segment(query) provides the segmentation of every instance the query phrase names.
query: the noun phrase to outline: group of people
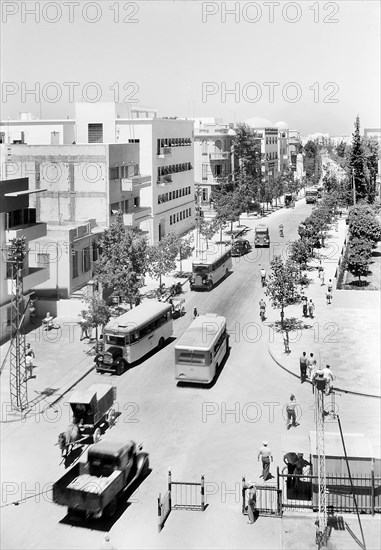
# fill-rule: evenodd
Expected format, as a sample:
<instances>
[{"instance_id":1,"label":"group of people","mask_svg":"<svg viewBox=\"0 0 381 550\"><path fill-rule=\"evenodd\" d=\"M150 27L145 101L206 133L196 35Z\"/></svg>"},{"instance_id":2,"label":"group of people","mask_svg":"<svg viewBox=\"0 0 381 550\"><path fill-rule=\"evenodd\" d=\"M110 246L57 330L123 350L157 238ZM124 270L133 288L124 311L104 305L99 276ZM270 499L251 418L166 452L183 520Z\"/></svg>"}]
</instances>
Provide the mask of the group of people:
<instances>
[{"instance_id":1,"label":"group of people","mask_svg":"<svg viewBox=\"0 0 381 550\"><path fill-rule=\"evenodd\" d=\"M315 305L312 299L308 300L307 296L303 296L302 299L302 312L304 317L308 317L314 318L315 306Z\"/></svg>"},{"instance_id":2,"label":"group of people","mask_svg":"<svg viewBox=\"0 0 381 550\"><path fill-rule=\"evenodd\" d=\"M310 353L309 357L307 357L307 353L304 351L300 357L299 361L300 365L300 379L301 383L304 383L306 379L310 380L313 384L319 378L325 379L326 383L326 393L327 395L332 392L333 375L328 364L323 368L317 367L317 362L315 358L313 353Z\"/></svg>"}]
</instances>

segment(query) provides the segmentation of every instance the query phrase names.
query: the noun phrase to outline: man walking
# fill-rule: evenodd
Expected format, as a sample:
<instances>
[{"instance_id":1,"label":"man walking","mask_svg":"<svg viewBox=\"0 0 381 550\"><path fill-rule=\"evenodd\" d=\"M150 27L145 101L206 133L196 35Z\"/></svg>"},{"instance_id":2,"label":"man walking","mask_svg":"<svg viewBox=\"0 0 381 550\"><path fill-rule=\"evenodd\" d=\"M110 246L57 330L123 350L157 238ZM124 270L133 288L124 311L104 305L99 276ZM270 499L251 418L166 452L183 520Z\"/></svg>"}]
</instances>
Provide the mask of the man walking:
<instances>
[{"instance_id":1,"label":"man walking","mask_svg":"<svg viewBox=\"0 0 381 550\"><path fill-rule=\"evenodd\" d=\"M314 318L315 305L314 304L311 298L308 305L308 311L311 318Z\"/></svg>"},{"instance_id":2,"label":"man walking","mask_svg":"<svg viewBox=\"0 0 381 550\"><path fill-rule=\"evenodd\" d=\"M290 396L290 401L287 405L286 407L287 415L287 430L289 430L291 426L297 427L300 424L296 422L296 411L295 411L297 404L295 396L292 393Z\"/></svg>"},{"instance_id":3,"label":"man walking","mask_svg":"<svg viewBox=\"0 0 381 550\"><path fill-rule=\"evenodd\" d=\"M332 301L332 293L331 291L327 289L326 296L327 305L330 305Z\"/></svg>"},{"instance_id":4,"label":"man walking","mask_svg":"<svg viewBox=\"0 0 381 550\"><path fill-rule=\"evenodd\" d=\"M325 282L325 272L323 267L322 267L320 272L321 286L324 286Z\"/></svg>"},{"instance_id":5,"label":"man walking","mask_svg":"<svg viewBox=\"0 0 381 550\"><path fill-rule=\"evenodd\" d=\"M302 308L303 316L306 317L307 317L308 300L306 296L303 296L302 299Z\"/></svg>"},{"instance_id":6,"label":"man walking","mask_svg":"<svg viewBox=\"0 0 381 550\"><path fill-rule=\"evenodd\" d=\"M270 473L270 461L273 461L273 459L271 451L268 447L268 443L267 441L263 441L263 445L260 449L258 455L258 461L262 458L262 468L263 468L261 477L263 477L264 482L268 479L273 477Z\"/></svg>"},{"instance_id":7,"label":"man walking","mask_svg":"<svg viewBox=\"0 0 381 550\"><path fill-rule=\"evenodd\" d=\"M254 483L252 482L247 482L247 502L248 506L247 507L249 520L248 523L252 525L255 521L256 498L256 488Z\"/></svg>"},{"instance_id":8,"label":"man walking","mask_svg":"<svg viewBox=\"0 0 381 550\"><path fill-rule=\"evenodd\" d=\"M310 357L307 360L307 375L310 381L311 379L312 381L313 374L313 370L314 372L317 363L313 353L310 353Z\"/></svg>"},{"instance_id":9,"label":"man walking","mask_svg":"<svg viewBox=\"0 0 381 550\"><path fill-rule=\"evenodd\" d=\"M303 352L299 359L300 365L300 377L301 383L304 383L305 379L306 381L307 371L307 359L306 352Z\"/></svg>"},{"instance_id":10,"label":"man walking","mask_svg":"<svg viewBox=\"0 0 381 550\"><path fill-rule=\"evenodd\" d=\"M327 396L331 393L333 388L332 384L334 379L334 377L331 370L330 369L330 365L327 364L325 368L324 367L322 371L326 382L326 386L325 393Z\"/></svg>"}]
</instances>

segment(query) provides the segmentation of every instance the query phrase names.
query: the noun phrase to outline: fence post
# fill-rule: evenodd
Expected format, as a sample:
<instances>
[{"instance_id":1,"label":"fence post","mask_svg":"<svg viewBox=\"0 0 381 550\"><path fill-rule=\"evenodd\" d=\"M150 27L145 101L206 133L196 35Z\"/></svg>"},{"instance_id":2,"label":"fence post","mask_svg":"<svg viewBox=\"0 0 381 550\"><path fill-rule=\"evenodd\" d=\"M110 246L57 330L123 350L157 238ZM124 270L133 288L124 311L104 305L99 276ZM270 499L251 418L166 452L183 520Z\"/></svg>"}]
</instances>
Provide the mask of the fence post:
<instances>
[{"instance_id":1,"label":"fence post","mask_svg":"<svg viewBox=\"0 0 381 550\"><path fill-rule=\"evenodd\" d=\"M159 493L158 502L158 531L160 534L162 526L161 519L161 493Z\"/></svg>"},{"instance_id":2,"label":"fence post","mask_svg":"<svg viewBox=\"0 0 381 550\"><path fill-rule=\"evenodd\" d=\"M202 475L201 478L201 486L200 490L201 494L201 511L204 511L205 509L205 500L204 483L204 475Z\"/></svg>"},{"instance_id":3,"label":"fence post","mask_svg":"<svg viewBox=\"0 0 381 550\"><path fill-rule=\"evenodd\" d=\"M168 494L169 504L169 511L171 511L172 507L171 487L172 482L171 475L171 470L169 467L168 472L168 488L169 496Z\"/></svg>"},{"instance_id":4,"label":"fence post","mask_svg":"<svg viewBox=\"0 0 381 550\"><path fill-rule=\"evenodd\" d=\"M375 514L375 484L374 471L372 468L371 475L371 512L374 517Z\"/></svg>"}]
</instances>

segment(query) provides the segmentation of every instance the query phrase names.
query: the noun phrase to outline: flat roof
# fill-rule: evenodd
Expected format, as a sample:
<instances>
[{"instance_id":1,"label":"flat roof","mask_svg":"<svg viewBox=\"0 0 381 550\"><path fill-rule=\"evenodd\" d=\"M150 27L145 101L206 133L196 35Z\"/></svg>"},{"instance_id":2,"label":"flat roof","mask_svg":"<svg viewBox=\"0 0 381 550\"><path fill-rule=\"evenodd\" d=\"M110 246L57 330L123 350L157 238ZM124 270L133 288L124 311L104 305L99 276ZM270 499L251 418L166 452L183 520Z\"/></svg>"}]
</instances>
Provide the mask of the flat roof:
<instances>
[{"instance_id":1,"label":"flat roof","mask_svg":"<svg viewBox=\"0 0 381 550\"><path fill-rule=\"evenodd\" d=\"M163 303L155 300L149 300L119 316L111 319L105 327L105 331L121 332L123 329L127 332L137 329L141 325L149 321L158 315L162 314L171 309L171 305L167 303Z\"/></svg>"},{"instance_id":2,"label":"flat roof","mask_svg":"<svg viewBox=\"0 0 381 550\"><path fill-rule=\"evenodd\" d=\"M80 403L86 404L90 404L95 394L98 400L100 399L114 387L109 384L93 384L88 388L83 390L79 389L74 390L70 396L69 403L73 404Z\"/></svg>"},{"instance_id":3,"label":"flat roof","mask_svg":"<svg viewBox=\"0 0 381 550\"><path fill-rule=\"evenodd\" d=\"M203 251L201 257L192 260L192 265L208 265L216 260L225 254L226 252L231 251L231 247L229 242L229 245L219 245L217 250L210 249Z\"/></svg>"},{"instance_id":4,"label":"flat roof","mask_svg":"<svg viewBox=\"0 0 381 550\"><path fill-rule=\"evenodd\" d=\"M194 320L177 342L174 349L187 349L190 347L194 347L204 349L208 349L218 333L226 326L226 319L225 317L210 313L211 314L200 315Z\"/></svg>"}]
</instances>

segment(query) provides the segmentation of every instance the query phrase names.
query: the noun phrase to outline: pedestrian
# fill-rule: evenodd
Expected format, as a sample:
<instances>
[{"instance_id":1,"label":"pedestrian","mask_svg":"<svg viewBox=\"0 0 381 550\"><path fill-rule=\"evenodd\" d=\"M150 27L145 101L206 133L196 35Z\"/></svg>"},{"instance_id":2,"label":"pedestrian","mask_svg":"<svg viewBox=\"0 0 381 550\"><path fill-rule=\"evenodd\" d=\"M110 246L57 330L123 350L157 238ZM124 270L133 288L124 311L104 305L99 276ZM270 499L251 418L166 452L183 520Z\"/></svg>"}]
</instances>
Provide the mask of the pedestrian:
<instances>
[{"instance_id":1,"label":"pedestrian","mask_svg":"<svg viewBox=\"0 0 381 550\"><path fill-rule=\"evenodd\" d=\"M198 315L198 311L196 307L194 307L193 310L193 319L196 319L197 318L199 314Z\"/></svg>"},{"instance_id":2,"label":"pedestrian","mask_svg":"<svg viewBox=\"0 0 381 550\"><path fill-rule=\"evenodd\" d=\"M287 415L287 431L292 426L296 427L300 424L296 422L296 413L295 411L297 404L295 396L292 393L290 396L290 400L286 407Z\"/></svg>"},{"instance_id":3,"label":"pedestrian","mask_svg":"<svg viewBox=\"0 0 381 550\"><path fill-rule=\"evenodd\" d=\"M294 486L295 482L296 481L294 476L293 475L295 470L295 466L298 459L298 457L297 453L293 452L289 452L284 455L284 456L283 460L287 467L287 476L291 476L292 477L287 477L287 488L291 488Z\"/></svg>"},{"instance_id":4,"label":"pedestrian","mask_svg":"<svg viewBox=\"0 0 381 550\"><path fill-rule=\"evenodd\" d=\"M326 381L326 388L325 392L327 396L332 392L333 388L332 384L334 379L334 377L331 370L330 371L331 366L327 364L325 368L323 370L323 374Z\"/></svg>"},{"instance_id":5,"label":"pedestrian","mask_svg":"<svg viewBox=\"0 0 381 550\"><path fill-rule=\"evenodd\" d=\"M306 466L311 466L311 463L304 459L303 453L297 453L297 460L295 463L295 467L294 471L295 479L294 477L295 483L296 486L299 482L302 475L303 477L303 471Z\"/></svg>"},{"instance_id":6,"label":"pedestrian","mask_svg":"<svg viewBox=\"0 0 381 550\"><path fill-rule=\"evenodd\" d=\"M273 477L270 473L270 461L273 461L273 459L271 451L268 447L268 443L267 441L263 441L263 445L260 449L258 455L258 461L262 458L262 475L259 477L263 477L264 482L265 481Z\"/></svg>"},{"instance_id":7,"label":"pedestrian","mask_svg":"<svg viewBox=\"0 0 381 550\"><path fill-rule=\"evenodd\" d=\"M247 504L247 508L249 520L247 523L252 524L255 522L256 500L256 488L254 482L249 481L246 485Z\"/></svg>"},{"instance_id":8,"label":"pedestrian","mask_svg":"<svg viewBox=\"0 0 381 550\"><path fill-rule=\"evenodd\" d=\"M34 369L33 361L33 357L30 355L26 355L25 359L26 361L25 366L26 364L25 381L31 378L35 378L35 376L33 376L33 367Z\"/></svg>"},{"instance_id":9,"label":"pedestrian","mask_svg":"<svg viewBox=\"0 0 381 550\"><path fill-rule=\"evenodd\" d=\"M30 355L33 358L35 358L35 354L32 348L30 343L29 342L26 346L26 353L25 351L26 356Z\"/></svg>"},{"instance_id":10,"label":"pedestrian","mask_svg":"<svg viewBox=\"0 0 381 550\"><path fill-rule=\"evenodd\" d=\"M313 353L310 353L310 356L307 360L307 375L309 380L312 380L313 374L313 372L315 368L317 363Z\"/></svg>"},{"instance_id":11,"label":"pedestrian","mask_svg":"<svg viewBox=\"0 0 381 550\"><path fill-rule=\"evenodd\" d=\"M331 279L330 278L327 286L328 293L329 292L330 292L332 296L333 288L333 284Z\"/></svg>"},{"instance_id":12,"label":"pedestrian","mask_svg":"<svg viewBox=\"0 0 381 550\"><path fill-rule=\"evenodd\" d=\"M311 298L308 304L308 312L311 318L315 317L314 316L315 305L314 304L312 300Z\"/></svg>"},{"instance_id":13,"label":"pedestrian","mask_svg":"<svg viewBox=\"0 0 381 550\"><path fill-rule=\"evenodd\" d=\"M322 286L324 286L325 282L325 272L323 267L320 273L321 285Z\"/></svg>"},{"instance_id":14,"label":"pedestrian","mask_svg":"<svg viewBox=\"0 0 381 550\"><path fill-rule=\"evenodd\" d=\"M89 327L89 323L80 316L79 324L81 329L80 340L81 341L85 338L89 338L88 331Z\"/></svg>"},{"instance_id":15,"label":"pedestrian","mask_svg":"<svg viewBox=\"0 0 381 550\"><path fill-rule=\"evenodd\" d=\"M135 307L139 306L141 304L141 300L139 295L138 293L135 297Z\"/></svg>"},{"instance_id":16,"label":"pedestrian","mask_svg":"<svg viewBox=\"0 0 381 550\"><path fill-rule=\"evenodd\" d=\"M302 306L303 316L306 317L307 317L308 300L306 296L303 296L302 299Z\"/></svg>"},{"instance_id":17,"label":"pedestrian","mask_svg":"<svg viewBox=\"0 0 381 550\"><path fill-rule=\"evenodd\" d=\"M304 383L305 379L306 381L307 371L307 358L305 350L300 357L299 359L300 367L300 377L301 383Z\"/></svg>"},{"instance_id":18,"label":"pedestrian","mask_svg":"<svg viewBox=\"0 0 381 550\"><path fill-rule=\"evenodd\" d=\"M327 305L330 305L332 301L332 293L331 291L327 289L326 296Z\"/></svg>"}]
</instances>

